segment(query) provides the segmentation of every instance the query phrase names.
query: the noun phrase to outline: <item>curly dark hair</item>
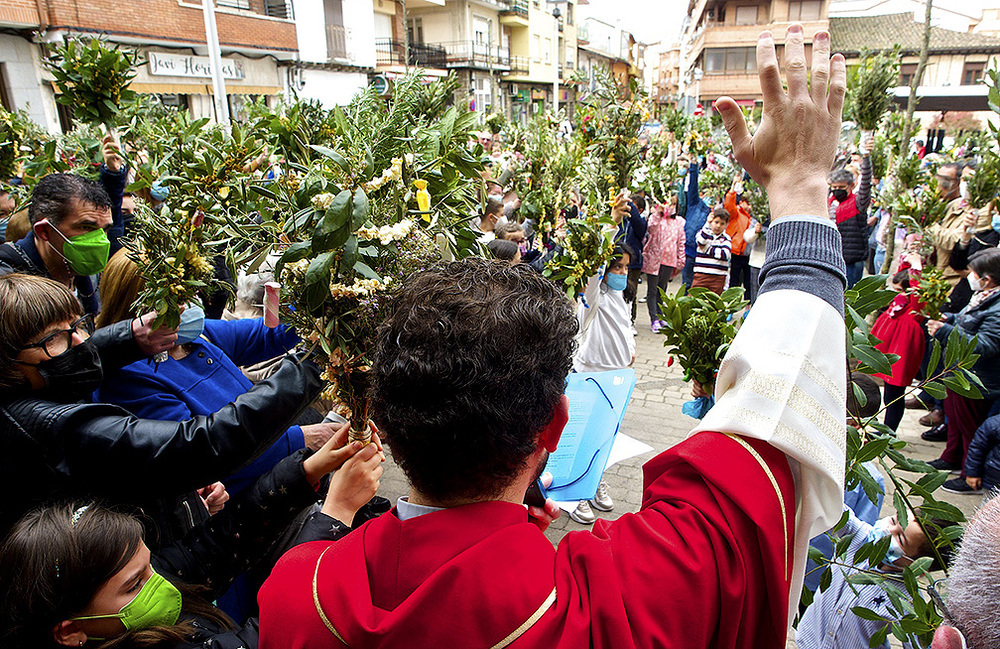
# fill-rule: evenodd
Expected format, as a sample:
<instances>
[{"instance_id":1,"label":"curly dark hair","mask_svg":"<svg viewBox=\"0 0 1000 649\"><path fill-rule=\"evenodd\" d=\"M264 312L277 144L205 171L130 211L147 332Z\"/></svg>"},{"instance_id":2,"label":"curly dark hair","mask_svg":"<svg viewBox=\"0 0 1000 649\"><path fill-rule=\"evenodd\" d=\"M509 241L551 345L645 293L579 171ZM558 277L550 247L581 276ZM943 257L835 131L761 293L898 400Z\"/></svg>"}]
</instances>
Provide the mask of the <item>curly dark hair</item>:
<instances>
[{"instance_id":1,"label":"curly dark hair","mask_svg":"<svg viewBox=\"0 0 1000 649\"><path fill-rule=\"evenodd\" d=\"M537 436L551 420L570 371L578 325L573 305L557 286L527 266L474 258L442 264L411 277L395 296L390 316L379 328L372 374L372 406L374 417L402 470L421 493L442 503L498 496L511 482L537 447ZM499 335L519 342L513 346L495 344Z\"/></svg>"},{"instance_id":2,"label":"curly dark hair","mask_svg":"<svg viewBox=\"0 0 1000 649\"><path fill-rule=\"evenodd\" d=\"M63 173L54 173L43 177L36 185L32 192L31 199L28 209L29 221L33 225L44 218L55 226L74 212L74 198L84 205L104 210L111 208L111 201L105 189L98 183L75 174Z\"/></svg>"}]
</instances>

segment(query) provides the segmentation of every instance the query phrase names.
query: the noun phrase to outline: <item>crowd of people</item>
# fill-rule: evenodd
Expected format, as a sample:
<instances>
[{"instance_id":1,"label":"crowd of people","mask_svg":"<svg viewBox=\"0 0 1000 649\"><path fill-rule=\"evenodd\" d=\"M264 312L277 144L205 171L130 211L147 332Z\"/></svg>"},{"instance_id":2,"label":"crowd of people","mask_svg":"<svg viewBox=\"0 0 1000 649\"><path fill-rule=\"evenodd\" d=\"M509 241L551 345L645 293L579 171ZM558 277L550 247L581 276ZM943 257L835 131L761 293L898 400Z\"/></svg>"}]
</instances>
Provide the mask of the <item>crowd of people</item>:
<instances>
[{"instance_id":1,"label":"crowd of people","mask_svg":"<svg viewBox=\"0 0 1000 649\"><path fill-rule=\"evenodd\" d=\"M885 179L873 178L870 141L855 155L836 159L847 76L844 57L830 54L829 33L815 34L809 76L801 25L787 32L783 87L773 37L762 33L757 50L764 116L752 137L737 102L725 97L716 103L741 170L719 197L698 185L705 159L679 149L670 163L683 173L670 195L622 194L611 209L614 249L575 303L541 273L559 245L520 213L520 198L490 177L483 211L473 221L483 255L439 264L405 279L379 329L371 374L372 442L349 441L349 426L324 400L322 372L293 328L266 326L260 310L267 273L239 274L232 307L211 294L184 309L179 326L153 328L157 313L136 309L143 279L124 241L139 199L125 191L130 169L112 134L105 139L99 183L68 173L49 174L34 186L27 211L14 214L9 193L0 189L0 217L8 243L0 247L0 477L8 492L0 515L0 645L7 647L417 647L449 643L472 647L782 647L797 616L802 585L818 592L793 631L800 647L865 646L886 624L847 613L858 605L890 615L881 585L852 586L853 565L838 565L824 589L815 564L806 565L810 543L830 561L848 536L850 561L864 543L888 537L889 552L868 569L892 576L921 557L952 562L945 623L935 637L935 648L998 648L996 580L1000 574L1000 499L984 501L956 553L938 551L948 523L915 510L903 524L895 517L879 520L882 500L845 487L845 427L876 417L884 400L886 426L898 428L908 386L937 372L930 364L932 341L975 336L983 397L918 395L932 429L924 437L948 442L935 468L960 474L943 488L974 495L1000 486L1000 251L993 217L968 208L960 179L975 167L952 162L936 168L946 216L918 237L895 232L887 206L872 203ZM637 305L644 300L653 333L661 328L661 295L678 275L687 288L742 288L750 304L715 382L715 404L687 439L645 463L641 510L609 522L593 513L615 508L606 483L568 515L583 526L553 547L543 532L560 511L552 501L525 503L571 417L565 387L568 373L621 370L635 363ZM904 242L889 261L896 298L871 329L897 361L877 379L845 371L844 291L856 285L894 237ZM953 288L940 318L926 319L918 288L922 269L935 264ZM387 451L411 483L409 493L393 504L377 494ZM770 214L754 214L748 185L752 178L768 192ZM584 209L575 193L562 219ZM847 519L832 541L823 533Z\"/></svg>"}]
</instances>

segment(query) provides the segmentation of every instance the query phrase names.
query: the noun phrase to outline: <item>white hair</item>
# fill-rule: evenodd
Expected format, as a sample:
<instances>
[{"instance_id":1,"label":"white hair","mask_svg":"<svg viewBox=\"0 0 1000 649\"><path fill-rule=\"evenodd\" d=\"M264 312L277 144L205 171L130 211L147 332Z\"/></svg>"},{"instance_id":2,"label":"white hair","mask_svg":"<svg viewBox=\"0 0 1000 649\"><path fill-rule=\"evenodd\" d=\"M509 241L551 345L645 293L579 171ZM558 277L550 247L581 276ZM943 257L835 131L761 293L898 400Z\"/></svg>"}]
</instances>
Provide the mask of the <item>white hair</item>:
<instances>
[{"instance_id":1,"label":"white hair","mask_svg":"<svg viewBox=\"0 0 1000 649\"><path fill-rule=\"evenodd\" d=\"M952 563L948 580L947 605L954 622L963 633L970 647L978 649L1000 649L1000 544L1000 498L994 498L983 505L970 522L964 533L959 549Z\"/></svg>"}]
</instances>

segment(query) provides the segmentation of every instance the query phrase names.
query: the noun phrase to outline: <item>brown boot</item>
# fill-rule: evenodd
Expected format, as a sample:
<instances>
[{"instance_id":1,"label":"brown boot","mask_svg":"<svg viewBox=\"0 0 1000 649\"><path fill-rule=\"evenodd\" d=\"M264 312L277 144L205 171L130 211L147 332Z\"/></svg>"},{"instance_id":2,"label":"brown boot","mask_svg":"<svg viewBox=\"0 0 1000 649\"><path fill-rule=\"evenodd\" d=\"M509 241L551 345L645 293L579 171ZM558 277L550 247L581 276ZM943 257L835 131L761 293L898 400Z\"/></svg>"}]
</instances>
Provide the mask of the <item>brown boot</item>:
<instances>
[{"instance_id":1,"label":"brown boot","mask_svg":"<svg viewBox=\"0 0 1000 649\"><path fill-rule=\"evenodd\" d=\"M941 409L935 408L925 415L921 417L918 421L921 426L932 427L940 425L944 422L945 417Z\"/></svg>"},{"instance_id":2,"label":"brown boot","mask_svg":"<svg viewBox=\"0 0 1000 649\"><path fill-rule=\"evenodd\" d=\"M905 398L904 403L906 409L927 409L930 407L915 396L909 396Z\"/></svg>"}]
</instances>

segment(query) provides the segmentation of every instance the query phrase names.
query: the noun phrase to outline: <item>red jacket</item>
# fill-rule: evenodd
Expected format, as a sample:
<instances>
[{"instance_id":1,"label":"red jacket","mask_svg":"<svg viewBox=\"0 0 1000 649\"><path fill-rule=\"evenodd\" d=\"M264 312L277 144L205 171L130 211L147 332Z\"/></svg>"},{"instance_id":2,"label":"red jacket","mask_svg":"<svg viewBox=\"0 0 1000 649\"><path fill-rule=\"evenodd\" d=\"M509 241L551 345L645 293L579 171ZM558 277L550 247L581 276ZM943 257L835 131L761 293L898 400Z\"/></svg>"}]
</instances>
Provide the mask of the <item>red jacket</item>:
<instances>
[{"instance_id":1,"label":"red jacket","mask_svg":"<svg viewBox=\"0 0 1000 649\"><path fill-rule=\"evenodd\" d=\"M784 455L764 442L746 439L769 467L768 471L738 442L718 433L699 433L646 463L641 511L610 522L599 520L591 530L568 533L556 549L528 519L524 506L503 502L485 502L444 510L401 521L394 511L370 522L338 542L316 542L294 548L279 561L260 594L260 649L445 647L491 649L513 638L510 648L627 649L643 647L783 649L785 642L794 530L794 504L783 513L779 503L796 503L791 471Z\"/></svg>"}]
</instances>

